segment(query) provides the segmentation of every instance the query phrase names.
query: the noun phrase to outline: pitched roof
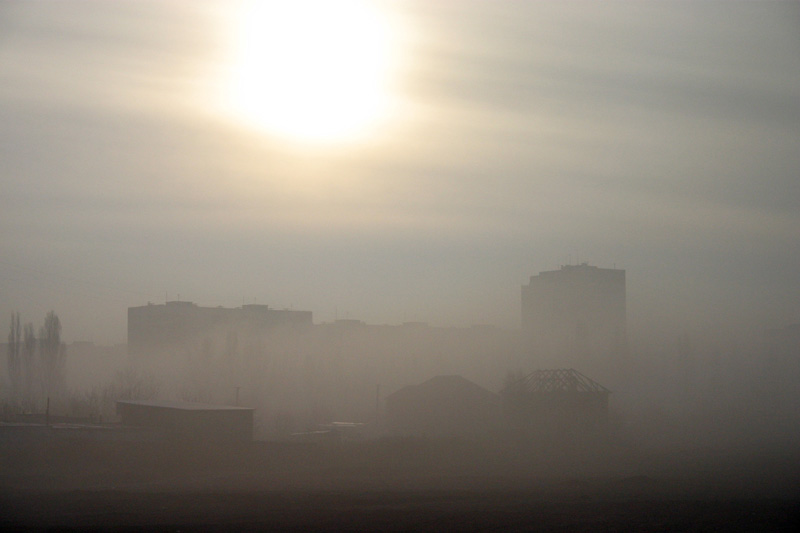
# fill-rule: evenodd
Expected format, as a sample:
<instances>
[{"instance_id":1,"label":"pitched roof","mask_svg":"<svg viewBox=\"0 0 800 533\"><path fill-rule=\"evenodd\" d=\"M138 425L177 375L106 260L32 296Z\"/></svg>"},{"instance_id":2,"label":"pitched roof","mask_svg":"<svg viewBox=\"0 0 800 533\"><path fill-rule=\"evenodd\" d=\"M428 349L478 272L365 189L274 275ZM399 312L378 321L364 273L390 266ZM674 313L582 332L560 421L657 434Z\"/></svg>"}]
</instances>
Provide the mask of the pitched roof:
<instances>
[{"instance_id":1,"label":"pitched roof","mask_svg":"<svg viewBox=\"0 0 800 533\"><path fill-rule=\"evenodd\" d=\"M409 396L429 395L433 392L439 393L465 395L469 395L491 401L496 401L498 395L459 375L441 375L429 379L421 384L407 386L389 395L386 400L408 397Z\"/></svg>"}]
</instances>

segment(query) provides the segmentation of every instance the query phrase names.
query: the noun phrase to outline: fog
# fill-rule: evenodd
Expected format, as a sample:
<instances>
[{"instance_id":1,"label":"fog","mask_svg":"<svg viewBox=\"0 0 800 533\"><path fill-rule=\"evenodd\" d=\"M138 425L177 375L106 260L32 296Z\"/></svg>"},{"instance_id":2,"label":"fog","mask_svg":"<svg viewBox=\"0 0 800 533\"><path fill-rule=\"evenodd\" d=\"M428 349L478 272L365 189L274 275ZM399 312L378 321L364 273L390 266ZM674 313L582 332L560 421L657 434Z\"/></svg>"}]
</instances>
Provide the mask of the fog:
<instances>
[{"instance_id":1,"label":"fog","mask_svg":"<svg viewBox=\"0 0 800 533\"><path fill-rule=\"evenodd\" d=\"M609 434L638 446L677 449L708 448L757 454L793 449L800 438L795 415L800 396L793 384L800 371L796 358L797 326L752 332L730 329L675 331L672 337L649 339L633 335L625 351L608 355L543 355L526 346L524 330L490 326L438 327L416 322L393 325L370 325L358 320L341 319L334 322L268 326L257 322L221 322L199 333L183 335L179 325L166 342L162 330L145 329L146 336L132 337L133 344L105 347L83 342L65 345L64 384L50 395L52 411L93 421L118 421L115 400L177 400L254 407L256 440L288 440L336 421L364 424L365 439L399 435L385 419L385 398L408 386L421 384L437 376L460 376L493 393L502 393L511 375L525 375L542 368L574 368L611 390ZM3 378L7 410L20 409L32 413L44 411L45 392L35 386L27 401L21 389L13 389L7 363ZM169 310L178 303L144 305L140 310ZM139 322L128 324L132 333ZM180 302L197 310L205 308ZM34 368L32 380L40 379Z\"/></svg>"},{"instance_id":2,"label":"fog","mask_svg":"<svg viewBox=\"0 0 800 533\"><path fill-rule=\"evenodd\" d=\"M516 486L523 480L644 480L677 497L686 486L726 486L730 494L779 494L786 497L800 467L799 250L800 206L800 13L794 2L691 3L410 1L266 2L204 0L196 2L0 2L0 308L8 341L0 346L0 451L26 454L18 469L1 479L0 495L48 487L40 472L74 460L93 471L83 481L55 473L50 481L61 488L154 486L171 490L231 488L325 488L316 475L324 470L332 487L376 487L385 473L385 488L410 487L455 486L469 476L477 485ZM170 436L164 413L151 415L153 428L125 416L149 403L181 411L204 404L232 417L253 418L225 422L248 436L234 464L226 486L219 450L204 450L207 434ZM105 459L95 468L80 446L53 452L65 440L91 443ZM147 464L148 453L181 466L169 480ZM126 446L133 466L120 474L115 454ZM536 371L575 369L544 385ZM574 395L581 382L591 395ZM147 480L130 476L140 466Z\"/></svg>"}]
</instances>

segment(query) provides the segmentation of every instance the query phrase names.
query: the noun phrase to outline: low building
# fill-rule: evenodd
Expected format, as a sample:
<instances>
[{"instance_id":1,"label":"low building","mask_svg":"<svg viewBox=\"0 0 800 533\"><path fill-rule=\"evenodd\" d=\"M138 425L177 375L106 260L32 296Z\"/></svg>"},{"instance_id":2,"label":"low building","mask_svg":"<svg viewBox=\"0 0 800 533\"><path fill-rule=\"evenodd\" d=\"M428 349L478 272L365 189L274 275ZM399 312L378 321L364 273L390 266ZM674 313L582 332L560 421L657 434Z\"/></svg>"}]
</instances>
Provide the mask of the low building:
<instances>
[{"instance_id":1,"label":"low building","mask_svg":"<svg viewBox=\"0 0 800 533\"><path fill-rule=\"evenodd\" d=\"M501 414L500 400L497 395L460 376L452 375L435 377L418 385L405 387L386 397L386 423L390 434L398 436L413 436L435 438L466 437L481 438L489 435L497 429Z\"/></svg>"},{"instance_id":2,"label":"low building","mask_svg":"<svg viewBox=\"0 0 800 533\"><path fill-rule=\"evenodd\" d=\"M171 401L117 401L117 411L124 426L145 428L158 431L164 438L184 440L211 441L249 441L253 439L253 419L254 409L242 407L224 406L191 402Z\"/></svg>"}]
</instances>

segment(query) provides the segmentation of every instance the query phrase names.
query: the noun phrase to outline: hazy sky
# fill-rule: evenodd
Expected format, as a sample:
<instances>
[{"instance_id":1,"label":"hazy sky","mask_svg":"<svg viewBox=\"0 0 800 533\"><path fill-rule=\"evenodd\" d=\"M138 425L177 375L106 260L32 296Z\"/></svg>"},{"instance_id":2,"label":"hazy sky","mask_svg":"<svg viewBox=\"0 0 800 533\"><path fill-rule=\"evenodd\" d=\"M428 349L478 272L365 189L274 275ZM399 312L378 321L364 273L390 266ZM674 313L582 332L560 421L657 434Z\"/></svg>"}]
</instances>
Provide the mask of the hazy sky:
<instances>
[{"instance_id":1,"label":"hazy sky","mask_svg":"<svg viewBox=\"0 0 800 533\"><path fill-rule=\"evenodd\" d=\"M348 56L389 46L376 99L384 111L359 138L325 140L292 138L233 111L229 78L244 70L264 81L262 114L283 112L293 97L316 117L367 101L368 95L340 102L342 87L359 91L361 64L353 63L289 88L289 93L273 93L273 70L258 71L261 58L278 56L304 66L345 36L360 38L347 17L317 16L312 8L282 28L318 27L300 56L297 41L252 43L242 63L244 23L261 24L246 3L202 1L0 2L0 312L19 311L38 327L51 308L61 316L66 340L125 341L126 307L179 298L210 306L258 303L313 311L316 322L348 317L381 324L420 320L439 325L519 325L520 287L532 275L576 260L627 269L630 327L659 323L669 328L746 321L758 328L800 322L800 6L789 2L376 2L370 9L380 17L382 32L365 32Z\"/></svg>"}]
</instances>

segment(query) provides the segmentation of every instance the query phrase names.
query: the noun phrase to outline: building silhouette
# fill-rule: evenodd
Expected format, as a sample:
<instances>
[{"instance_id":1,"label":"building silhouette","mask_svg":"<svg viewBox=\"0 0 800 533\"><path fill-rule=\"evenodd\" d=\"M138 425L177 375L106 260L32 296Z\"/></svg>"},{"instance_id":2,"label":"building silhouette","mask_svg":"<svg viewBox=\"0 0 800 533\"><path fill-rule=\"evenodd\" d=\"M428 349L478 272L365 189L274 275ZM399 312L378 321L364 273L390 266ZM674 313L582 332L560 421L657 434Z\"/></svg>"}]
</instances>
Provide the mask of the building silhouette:
<instances>
[{"instance_id":1,"label":"building silhouette","mask_svg":"<svg viewBox=\"0 0 800 533\"><path fill-rule=\"evenodd\" d=\"M216 442L249 441L253 440L254 420L254 408L218 405L181 401L147 400L117 400L117 410L123 426L152 430L152 435L157 438L175 440L186 442Z\"/></svg>"},{"instance_id":2,"label":"building silhouette","mask_svg":"<svg viewBox=\"0 0 800 533\"><path fill-rule=\"evenodd\" d=\"M243 335L257 335L279 327L301 329L310 327L312 323L312 311L283 310L273 309L266 305L244 305L238 308L210 307L202 307L187 301L169 301L164 304L151 304L128 308L128 352L134 356L158 350L182 348L227 331L234 331Z\"/></svg>"},{"instance_id":3,"label":"building silhouette","mask_svg":"<svg viewBox=\"0 0 800 533\"><path fill-rule=\"evenodd\" d=\"M555 271L546 271L530 277L529 284L521 286L521 324L525 348L535 364L602 362L612 357L627 354L626 325L626 290L625 271L620 269L605 269L583 263L579 265L566 265Z\"/></svg>"},{"instance_id":4,"label":"building silhouette","mask_svg":"<svg viewBox=\"0 0 800 533\"><path fill-rule=\"evenodd\" d=\"M386 424L389 434L397 436L411 436L433 438L484 438L493 434L501 427L501 403L498 395L458 375L439 375L417 385L409 385L387 396L385 403L386 407Z\"/></svg>"}]
</instances>

